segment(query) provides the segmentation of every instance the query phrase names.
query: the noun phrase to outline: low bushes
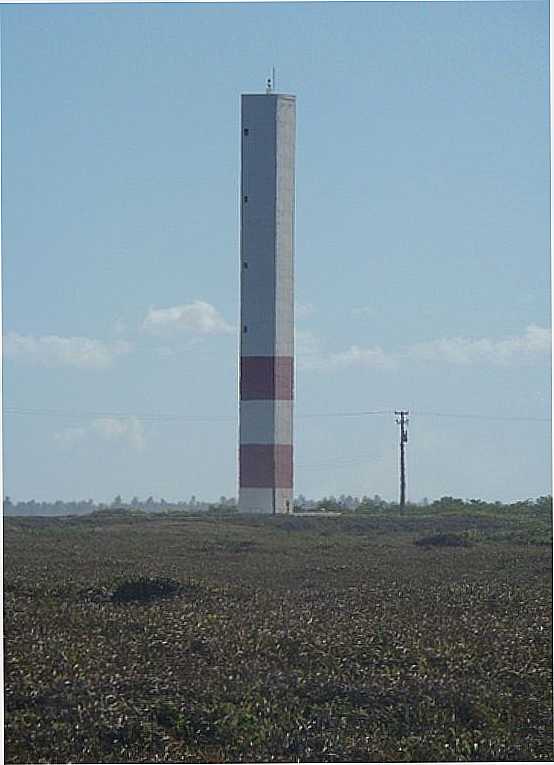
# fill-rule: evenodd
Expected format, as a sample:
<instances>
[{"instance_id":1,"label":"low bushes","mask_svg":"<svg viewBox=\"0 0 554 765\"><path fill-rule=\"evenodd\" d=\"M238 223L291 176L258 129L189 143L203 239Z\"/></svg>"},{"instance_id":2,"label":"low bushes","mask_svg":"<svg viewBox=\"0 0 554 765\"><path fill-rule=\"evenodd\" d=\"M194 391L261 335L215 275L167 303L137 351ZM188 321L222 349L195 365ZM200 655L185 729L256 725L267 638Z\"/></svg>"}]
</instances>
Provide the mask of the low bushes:
<instances>
[{"instance_id":1,"label":"low bushes","mask_svg":"<svg viewBox=\"0 0 554 765\"><path fill-rule=\"evenodd\" d=\"M160 599L175 597L180 591L180 586L178 582L169 578L155 578L142 576L137 578L125 580L118 585L112 594L111 600L115 603L142 602L147 602Z\"/></svg>"},{"instance_id":2,"label":"low bushes","mask_svg":"<svg viewBox=\"0 0 554 765\"><path fill-rule=\"evenodd\" d=\"M436 546L459 547L467 547L471 545L471 543L467 537L460 534L452 533L438 533L415 540L415 544L419 546Z\"/></svg>"}]
</instances>

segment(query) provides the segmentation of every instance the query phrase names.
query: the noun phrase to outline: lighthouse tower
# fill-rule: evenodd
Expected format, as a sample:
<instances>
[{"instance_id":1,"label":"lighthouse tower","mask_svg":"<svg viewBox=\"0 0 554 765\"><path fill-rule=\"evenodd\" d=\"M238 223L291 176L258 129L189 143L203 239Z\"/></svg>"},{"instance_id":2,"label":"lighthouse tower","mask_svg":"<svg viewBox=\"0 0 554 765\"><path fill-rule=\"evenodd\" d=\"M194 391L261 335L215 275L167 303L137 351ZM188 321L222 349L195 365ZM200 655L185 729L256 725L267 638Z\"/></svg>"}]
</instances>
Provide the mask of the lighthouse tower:
<instances>
[{"instance_id":1,"label":"lighthouse tower","mask_svg":"<svg viewBox=\"0 0 554 765\"><path fill-rule=\"evenodd\" d=\"M293 386L294 364L294 166L295 144L295 96L274 93L269 80L266 94L242 95L241 124L241 231L240 254L241 284L239 512L286 513L293 510Z\"/></svg>"}]
</instances>

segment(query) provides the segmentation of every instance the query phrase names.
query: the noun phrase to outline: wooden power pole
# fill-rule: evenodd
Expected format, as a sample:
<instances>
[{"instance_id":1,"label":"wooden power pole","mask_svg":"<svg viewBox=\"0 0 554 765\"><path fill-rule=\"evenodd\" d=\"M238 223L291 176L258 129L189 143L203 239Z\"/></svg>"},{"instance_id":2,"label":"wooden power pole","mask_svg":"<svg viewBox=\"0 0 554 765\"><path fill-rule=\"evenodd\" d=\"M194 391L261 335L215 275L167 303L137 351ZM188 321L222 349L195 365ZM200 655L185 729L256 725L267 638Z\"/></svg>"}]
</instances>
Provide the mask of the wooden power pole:
<instances>
[{"instance_id":1,"label":"wooden power pole","mask_svg":"<svg viewBox=\"0 0 554 765\"><path fill-rule=\"evenodd\" d=\"M409 421L408 418L409 411L405 410L398 411L394 411L397 416L396 423L400 425L400 507L402 511L405 507L406 489L405 450L405 446L408 440L407 427Z\"/></svg>"}]
</instances>

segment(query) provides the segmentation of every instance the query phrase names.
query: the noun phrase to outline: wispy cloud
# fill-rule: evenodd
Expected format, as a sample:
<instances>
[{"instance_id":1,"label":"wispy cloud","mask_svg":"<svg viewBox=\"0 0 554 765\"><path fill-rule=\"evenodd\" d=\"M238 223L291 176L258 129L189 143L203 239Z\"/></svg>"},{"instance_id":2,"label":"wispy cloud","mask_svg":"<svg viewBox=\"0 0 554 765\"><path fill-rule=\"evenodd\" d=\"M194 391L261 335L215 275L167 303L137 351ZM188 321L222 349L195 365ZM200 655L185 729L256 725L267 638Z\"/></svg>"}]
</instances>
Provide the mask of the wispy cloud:
<instances>
[{"instance_id":1,"label":"wispy cloud","mask_svg":"<svg viewBox=\"0 0 554 765\"><path fill-rule=\"evenodd\" d=\"M235 330L211 304L201 301L194 301L193 303L158 309L150 308L143 323L143 329L153 334L164 334L178 332L183 332L191 334L202 335L233 334Z\"/></svg>"},{"instance_id":2,"label":"wispy cloud","mask_svg":"<svg viewBox=\"0 0 554 765\"><path fill-rule=\"evenodd\" d=\"M366 348L353 345L346 350L338 352L323 351L321 341L312 333L297 333L298 347L298 363L300 368L310 370L327 370L331 371L353 367L362 367L384 369L395 368L405 361L462 365L505 365L525 363L551 352L551 329L530 325L523 334L502 339L480 338L445 338L412 344L397 351L386 351L378 345Z\"/></svg>"},{"instance_id":3,"label":"wispy cloud","mask_svg":"<svg viewBox=\"0 0 554 765\"><path fill-rule=\"evenodd\" d=\"M94 420L92 424L92 430L105 440L114 441L123 441L132 448L138 451L142 450L145 445L144 429L141 421L134 417L123 418L103 417Z\"/></svg>"},{"instance_id":4,"label":"wispy cloud","mask_svg":"<svg viewBox=\"0 0 554 765\"><path fill-rule=\"evenodd\" d=\"M321 342L318 336L311 330L303 330L295 329L295 350L297 355L301 357L302 356L320 354L322 350L321 347Z\"/></svg>"},{"instance_id":5,"label":"wispy cloud","mask_svg":"<svg viewBox=\"0 0 554 765\"><path fill-rule=\"evenodd\" d=\"M121 337L128 333L128 329L126 323L120 318L116 318L113 327L113 331L117 337Z\"/></svg>"},{"instance_id":6,"label":"wispy cloud","mask_svg":"<svg viewBox=\"0 0 554 765\"><path fill-rule=\"evenodd\" d=\"M54 433L54 440L64 446L71 446L85 438L87 434L87 429L82 427L66 427L61 431Z\"/></svg>"},{"instance_id":7,"label":"wispy cloud","mask_svg":"<svg viewBox=\"0 0 554 765\"><path fill-rule=\"evenodd\" d=\"M103 369L109 367L117 356L127 353L131 350L130 344L124 341L108 343L99 340L82 337L65 337L54 335L37 336L31 335L22 335L15 332L11 332L4 336L3 351L5 357L45 366L66 366L87 369Z\"/></svg>"},{"instance_id":8,"label":"wispy cloud","mask_svg":"<svg viewBox=\"0 0 554 765\"><path fill-rule=\"evenodd\" d=\"M312 303L296 303L294 310L295 318L301 320L307 318L311 316L315 313L315 309Z\"/></svg>"},{"instance_id":9,"label":"wispy cloud","mask_svg":"<svg viewBox=\"0 0 554 765\"><path fill-rule=\"evenodd\" d=\"M63 447L71 447L78 443L92 438L100 439L104 441L118 442L125 447L138 451L142 451L146 445L143 423L134 416L121 418L105 417L96 418L85 427L67 427L58 432L54 433L54 440Z\"/></svg>"},{"instance_id":10,"label":"wispy cloud","mask_svg":"<svg viewBox=\"0 0 554 765\"><path fill-rule=\"evenodd\" d=\"M376 311L374 307L368 306L363 306L359 307L355 307L351 309L352 316L370 317L375 316Z\"/></svg>"},{"instance_id":11,"label":"wispy cloud","mask_svg":"<svg viewBox=\"0 0 554 765\"><path fill-rule=\"evenodd\" d=\"M173 348L166 346L161 346L157 348L156 347L155 352L158 357L162 359L174 359L178 355L177 351Z\"/></svg>"},{"instance_id":12,"label":"wispy cloud","mask_svg":"<svg viewBox=\"0 0 554 765\"><path fill-rule=\"evenodd\" d=\"M391 368L397 363L393 356L389 356L378 346L371 348L363 348L353 345L346 350L340 352L307 354L299 357L299 367L308 370L327 370L331 371L353 367L380 368Z\"/></svg>"},{"instance_id":13,"label":"wispy cloud","mask_svg":"<svg viewBox=\"0 0 554 765\"><path fill-rule=\"evenodd\" d=\"M394 365L394 357L387 355L381 347L377 346L370 348L364 348L354 345L342 352L329 354L328 361L332 368L341 368L353 366L358 366L376 368L390 367Z\"/></svg>"},{"instance_id":14,"label":"wispy cloud","mask_svg":"<svg viewBox=\"0 0 554 765\"><path fill-rule=\"evenodd\" d=\"M487 364L504 365L529 360L537 356L549 353L551 348L551 330L534 325L529 325L523 335L513 336L499 340L494 340L486 337L475 339L458 337L434 340L429 342L417 343L406 349L404 355L419 361L443 362L460 365L481 364Z\"/></svg>"}]
</instances>

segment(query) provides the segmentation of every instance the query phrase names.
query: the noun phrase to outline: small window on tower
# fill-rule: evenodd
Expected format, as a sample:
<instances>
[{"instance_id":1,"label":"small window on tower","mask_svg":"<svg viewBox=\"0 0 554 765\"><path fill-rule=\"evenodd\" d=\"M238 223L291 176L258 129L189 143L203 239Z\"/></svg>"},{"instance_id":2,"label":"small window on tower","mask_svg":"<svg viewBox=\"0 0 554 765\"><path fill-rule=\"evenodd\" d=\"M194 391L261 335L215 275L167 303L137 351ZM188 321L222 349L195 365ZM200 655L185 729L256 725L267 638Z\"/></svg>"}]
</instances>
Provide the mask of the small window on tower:
<instances>
[{"instance_id":1,"label":"small window on tower","mask_svg":"<svg viewBox=\"0 0 554 765\"><path fill-rule=\"evenodd\" d=\"M248 264L246 261L243 263L244 269L248 269Z\"/></svg>"},{"instance_id":2,"label":"small window on tower","mask_svg":"<svg viewBox=\"0 0 554 765\"><path fill-rule=\"evenodd\" d=\"M247 333L247 325L244 325L243 331L245 332L243 333Z\"/></svg>"},{"instance_id":3,"label":"small window on tower","mask_svg":"<svg viewBox=\"0 0 554 765\"><path fill-rule=\"evenodd\" d=\"M248 128L244 128L244 136L248 136L249 132L249 129Z\"/></svg>"},{"instance_id":4,"label":"small window on tower","mask_svg":"<svg viewBox=\"0 0 554 765\"><path fill-rule=\"evenodd\" d=\"M246 195L244 195L244 202L247 203L248 201L248 196Z\"/></svg>"}]
</instances>

